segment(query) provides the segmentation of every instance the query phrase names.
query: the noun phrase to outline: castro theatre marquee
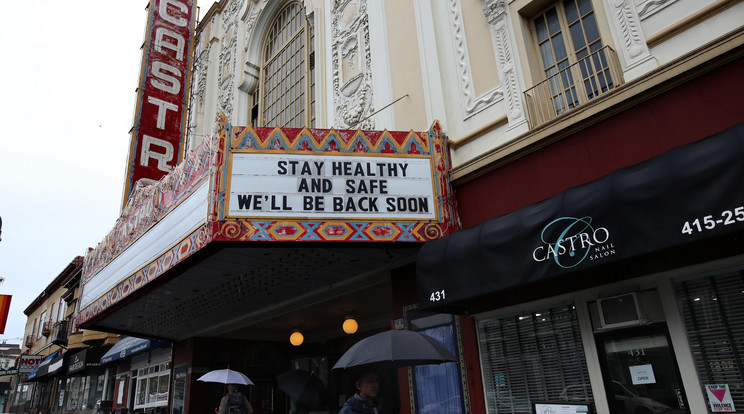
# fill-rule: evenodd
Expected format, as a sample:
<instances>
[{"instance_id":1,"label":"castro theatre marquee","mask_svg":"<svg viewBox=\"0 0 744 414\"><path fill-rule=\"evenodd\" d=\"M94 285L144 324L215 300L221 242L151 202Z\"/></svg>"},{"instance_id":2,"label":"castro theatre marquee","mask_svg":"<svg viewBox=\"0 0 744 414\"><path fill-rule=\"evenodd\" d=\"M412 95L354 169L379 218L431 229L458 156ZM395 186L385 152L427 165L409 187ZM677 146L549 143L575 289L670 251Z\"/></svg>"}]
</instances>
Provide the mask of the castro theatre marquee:
<instances>
[{"instance_id":1,"label":"castro theatre marquee","mask_svg":"<svg viewBox=\"0 0 744 414\"><path fill-rule=\"evenodd\" d=\"M292 243L293 248L329 246L385 247L387 256L396 256L396 247L407 246L416 250L423 242L445 236L457 230L459 223L448 177L449 163L447 144L436 121L427 132L410 132L237 127L221 116L216 133L155 185L138 186L112 232L86 256L81 303L80 321L83 327L96 327L136 334L174 339L189 338L188 322L178 328L179 310L166 308L136 324L120 321L110 311L141 297L137 292L149 292L166 282L187 279L188 263L191 257L212 254L216 246L227 245L240 248L288 246L287 241L309 243ZM335 275L323 283L339 282Z\"/></svg>"}]
</instances>

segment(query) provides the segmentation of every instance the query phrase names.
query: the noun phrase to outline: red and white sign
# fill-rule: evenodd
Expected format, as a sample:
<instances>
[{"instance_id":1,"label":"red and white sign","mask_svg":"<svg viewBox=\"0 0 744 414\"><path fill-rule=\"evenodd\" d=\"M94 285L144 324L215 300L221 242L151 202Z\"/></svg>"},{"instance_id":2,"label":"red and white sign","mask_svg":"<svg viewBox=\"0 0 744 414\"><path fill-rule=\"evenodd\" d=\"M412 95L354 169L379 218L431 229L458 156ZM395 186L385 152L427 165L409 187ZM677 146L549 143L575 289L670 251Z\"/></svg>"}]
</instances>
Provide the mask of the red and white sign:
<instances>
[{"instance_id":1,"label":"red and white sign","mask_svg":"<svg viewBox=\"0 0 744 414\"><path fill-rule=\"evenodd\" d=\"M127 203L136 182L141 181L146 184L155 182L164 176L179 163L183 155L182 142L187 120L186 116L191 69L196 0L150 0L146 41L143 49L142 68L137 96L125 182L123 205Z\"/></svg>"},{"instance_id":2,"label":"red and white sign","mask_svg":"<svg viewBox=\"0 0 744 414\"><path fill-rule=\"evenodd\" d=\"M43 356L39 355L21 355L20 357L19 368L18 373L29 373L39 366Z\"/></svg>"},{"instance_id":3,"label":"red and white sign","mask_svg":"<svg viewBox=\"0 0 744 414\"><path fill-rule=\"evenodd\" d=\"M730 391L728 384L704 384L707 391L707 395L710 406L712 412L734 412L736 411Z\"/></svg>"}]
</instances>

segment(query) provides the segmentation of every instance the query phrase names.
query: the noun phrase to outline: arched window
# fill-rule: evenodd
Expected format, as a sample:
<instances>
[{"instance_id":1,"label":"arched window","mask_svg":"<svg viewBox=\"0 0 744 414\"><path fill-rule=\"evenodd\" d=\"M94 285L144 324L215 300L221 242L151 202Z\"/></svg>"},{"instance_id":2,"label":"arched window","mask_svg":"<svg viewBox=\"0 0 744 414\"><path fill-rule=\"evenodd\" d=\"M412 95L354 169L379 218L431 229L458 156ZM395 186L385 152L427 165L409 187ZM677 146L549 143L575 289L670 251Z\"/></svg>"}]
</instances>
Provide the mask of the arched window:
<instances>
[{"instance_id":1,"label":"arched window","mask_svg":"<svg viewBox=\"0 0 744 414\"><path fill-rule=\"evenodd\" d=\"M314 126L315 120L314 65L313 31L301 3L292 2L278 13L268 30L262 53L261 78L258 90L254 94L254 103L251 115L251 123L255 126L274 126L299 128L305 126Z\"/></svg>"}]
</instances>

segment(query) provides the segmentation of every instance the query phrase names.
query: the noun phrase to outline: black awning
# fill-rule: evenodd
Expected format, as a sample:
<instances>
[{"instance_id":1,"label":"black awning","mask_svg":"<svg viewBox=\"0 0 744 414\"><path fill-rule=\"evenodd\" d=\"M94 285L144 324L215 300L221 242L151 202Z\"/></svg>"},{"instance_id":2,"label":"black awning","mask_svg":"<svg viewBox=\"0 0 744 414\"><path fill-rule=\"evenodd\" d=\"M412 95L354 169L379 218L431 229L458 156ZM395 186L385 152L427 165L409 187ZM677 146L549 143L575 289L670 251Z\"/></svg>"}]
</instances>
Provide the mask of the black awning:
<instances>
[{"instance_id":1,"label":"black awning","mask_svg":"<svg viewBox=\"0 0 744 414\"><path fill-rule=\"evenodd\" d=\"M619 170L589 183L571 188L544 201L527 206L509 214L487 220L479 225L424 244L419 253L417 264L417 284L419 304L423 308L436 308L454 311L476 297L630 258L744 231L744 124L739 124L716 135L669 151L648 161Z\"/></svg>"},{"instance_id":2,"label":"black awning","mask_svg":"<svg viewBox=\"0 0 744 414\"><path fill-rule=\"evenodd\" d=\"M69 375L81 372L93 368L100 367L100 361L103 355L111 349L111 346L106 346L102 347L96 347L84 348L68 357L67 368L67 374Z\"/></svg>"},{"instance_id":3,"label":"black awning","mask_svg":"<svg viewBox=\"0 0 744 414\"><path fill-rule=\"evenodd\" d=\"M49 369L49 365L54 358L58 356L59 352L55 350L55 352L48 356L43 359L40 363L38 367L31 371L26 379L28 381L37 380L41 377L46 375Z\"/></svg>"}]
</instances>

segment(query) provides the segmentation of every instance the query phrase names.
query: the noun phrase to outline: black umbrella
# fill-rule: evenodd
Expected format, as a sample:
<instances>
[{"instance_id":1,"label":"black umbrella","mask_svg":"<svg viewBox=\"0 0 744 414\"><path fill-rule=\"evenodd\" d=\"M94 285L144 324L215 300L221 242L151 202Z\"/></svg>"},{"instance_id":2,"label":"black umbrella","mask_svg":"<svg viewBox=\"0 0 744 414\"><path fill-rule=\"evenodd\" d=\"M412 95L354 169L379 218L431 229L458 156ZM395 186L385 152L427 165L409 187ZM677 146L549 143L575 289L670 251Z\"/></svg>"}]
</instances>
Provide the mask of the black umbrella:
<instances>
[{"instance_id":1,"label":"black umbrella","mask_svg":"<svg viewBox=\"0 0 744 414\"><path fill-rule=\"evenodd\" d=\"M433 364L456 361L454 355L435 339L425 334L406 330L392 330L373 335L361 340L344 353L332 369L338 369L355 368L361 366L372 365L398 367Z\"/></svg>"},{"instance_id":2,"label":"black umbrella","mask_svg":"<svg viewBox=\"0 0 744 414\"><path fill-rule=\"evenodd\" d=\"M303 370L295 369L283 373L277 376L278 387L288 395L295 404L302 405L313 410L319 410L328 406L329 398L326 388L322 381L317 377Z\"/></svg>"}]
</instances>

